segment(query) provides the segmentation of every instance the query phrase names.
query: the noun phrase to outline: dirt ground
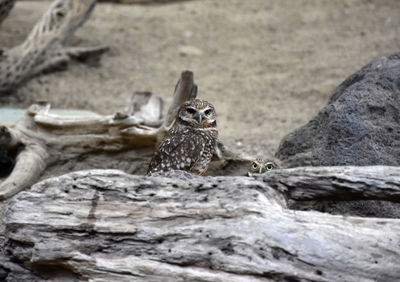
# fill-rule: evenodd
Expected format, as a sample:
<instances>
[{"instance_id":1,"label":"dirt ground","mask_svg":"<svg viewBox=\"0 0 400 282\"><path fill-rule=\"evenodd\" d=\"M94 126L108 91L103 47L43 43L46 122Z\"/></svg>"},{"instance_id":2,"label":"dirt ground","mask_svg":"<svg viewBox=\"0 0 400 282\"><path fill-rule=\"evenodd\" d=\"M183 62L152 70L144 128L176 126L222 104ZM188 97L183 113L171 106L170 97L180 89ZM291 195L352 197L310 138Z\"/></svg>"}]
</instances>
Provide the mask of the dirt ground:
<instances>
[{"instance_id":1,"label":"dirt ground","mask_svg":"<svg viewBox=\"0 0 400 282\"><path fill-rule=\"evenodd\" d=\"M36 100L49 100L56 108L75 108L92 110L104 114L111 114L123 108L128 93L137 90L149 90L161 96L168 104L181 71L185 69L193 69L200 97L214 103L218 113L218 125L222 142L250 155L268 158L272 157L283 137L312 118L326 102L333 89L352 73L377 56L387 55L400 50L400 2L396 0L253 0L195 0L155 5L134 5L98 4L89 21L78 31L73 39L74 43L89 45L103 44L111 46L111 50L102 57L100 66L90 66L78 63L71 65L67 71L54 73L34 79L22 87L15 96L1 98L0 105L24 108ZM0 46L8 48L21 43L29 31L49 5L50 1L23 1L18 3L0 28Z\"/></svg>"}]
</instances>

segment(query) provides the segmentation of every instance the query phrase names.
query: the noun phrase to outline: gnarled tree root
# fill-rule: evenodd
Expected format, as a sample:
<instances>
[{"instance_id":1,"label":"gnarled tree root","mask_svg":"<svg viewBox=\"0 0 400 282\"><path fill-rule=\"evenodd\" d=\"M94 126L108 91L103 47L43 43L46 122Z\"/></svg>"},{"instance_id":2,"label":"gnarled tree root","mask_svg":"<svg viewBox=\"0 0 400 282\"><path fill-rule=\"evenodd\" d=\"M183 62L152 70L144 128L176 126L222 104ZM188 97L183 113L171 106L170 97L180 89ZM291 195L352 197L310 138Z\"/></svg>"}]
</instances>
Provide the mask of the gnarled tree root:
<instances>
[{"instance_id":1,"label":"gnarled tree root","mask_svg":"<svg viewBox=\"0 0 400 282\"><path fill-rule=\"evenodd\" d=\"M0 57L0 94L9 94L24 82L30 78L45 72L65 67L72 59L82 59L101 55L109 48L105 46L87 47L70 47L64 46L65 40L73 34L89 17L96 3L96 0L55 0L51 5L47 11L35 26L24 42L20 45L8 50L2 50Z\"/></svg>"}]
</instances>

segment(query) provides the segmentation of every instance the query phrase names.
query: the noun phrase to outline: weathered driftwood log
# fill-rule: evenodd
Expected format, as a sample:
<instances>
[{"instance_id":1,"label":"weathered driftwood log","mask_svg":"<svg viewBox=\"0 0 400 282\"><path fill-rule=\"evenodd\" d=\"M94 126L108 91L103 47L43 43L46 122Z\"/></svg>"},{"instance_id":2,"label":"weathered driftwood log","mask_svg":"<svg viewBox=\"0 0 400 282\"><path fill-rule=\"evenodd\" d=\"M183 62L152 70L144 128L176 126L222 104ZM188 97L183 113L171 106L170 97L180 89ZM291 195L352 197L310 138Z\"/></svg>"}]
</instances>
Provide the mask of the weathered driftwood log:
<instances>
[{"instance_id":1,"label":"weathered driftwood log","mask_svg":"<svg viewBox=\"0 0 400 282\"><path fill-rule=\"evenodd\" d=\"M2 50L0 57L0 94L6 94L10 93L23 82L32 77L48 71L65 67L72 59L85 59L89 57L97 56L105 52L109 48L104 46L92 47L70 47L64 46L65 40L73 34L88 18L96 3L96 0L55 0L41 19L35 26L24 42L20 45L8 50ZM8 5L7 3L2 5ZM0 2L0 8L2 7Z\"/></svg>"},{"instance_id":2,"label":"weathered driftwood log","mask_svg":"<svg viewBox=\"0 0 400 282\"><path fill-rule=\"evenodd\" d=\"M1 145L11 154L17 154L15 165L11 173L0 185L0 199L8 198L36 181L48 166L57 164L80 155L99 152L113 152L136 148L139 156L140 148L153 147L156 142L158 132L164 130L146 126L146 120L141 119L142 115L141 109L146 107L158 112L159 124L161 119L160 99L149 93L148 102L139 109L138 115L126 115L118 113L110 116L76 117L61 116L50 114L48 105L34 105L29 108L25 117L15 124L7 126L1 126L0 135ZM148 120L153 124L156 120ZM15 153L16 149L20 151Z\"/></svg>"},{"instance_id":3,"label":"weathered driftwood log","mask_svg":"<svg viewBox=\"0 0 400 282\"><path fill-rule=\"evenodd\" d=\"M7 198L36 182L45 170L50 175L67 173L73 168L90 168L97 165L92 165L73 167L64 164L72 159L76 159L78 163L84 163L84 159L90 156L96 156L102 159L103 167L112 167L111 163L119 160L122 156L115 156L119 153L131 156L126 162L135 163L137 168L134 172L144 174L148 160L154 152L154 147L159 139L163 137L171 125L175 116L176 110L182 102L195 97L197 87L194 83L192 71L184 71L176 87L173 101L169 109L164 124L162 118L162 99L148 92L137 92L132 95L125 112L107 116L96 115L91 117L86 116L80 117L59 116L51 113L49 104L35 104L28 109L26 116L15 124L9 125L0 125L0 146L11 155L16 155L15 167L7 178L0 182L0 199ZM214 167L222 167L230 165L229 161L233 159L231 153L225 151L227 158L218 161ZM49 167L62 167L55 172L49 171ZM239 159L244 164L245 160Z\"/></svg>"},{"instance_id":4,"label":"weathered driftwood log","mask_svg":"<svg viewBox=\"0 0 400 282\"><path fill-rule=\"evenodd\" d=\"M201 177L179 172L169 173L172 178L135 176L114 170L93 170L72 173L36 184L29 190L14 197L3 218L5 229L4 253L0 263L0 273L11 281L31 281L35 279L109 281L336 281L396 281L400 276L400 248L398 242L400 227L400 220L335 216L316 212L306 212L287 210L283 194L268 185L268 181L276 183L268 173L261 181L246 177ZM347 171L348 183L370 173L370 168ZM292 176L295 180L297 174L296 170L282 170L270 174ZM337 171L329 174L330 169L322 169L319 174L333 177ZM399 169L391 168L391 173L400 174Z\"/></svg>"},{"instance_id":5,"label":"weathered driftwood log","mask_svg":"<svg viewBox=\"0 0 400 282\"><path fill-rule=\"evenodd\" d=\"M256 179L263 180L272 187L284 193L287 198L300 201L317 200L357 200L364 199L385 200L395 202L400 202L400 167L378 166L359 167L353 166L347 166L345 167L303 167L288 169L274 170L269 173L260 175L256 175Z\"/></svg>"}]
</instances>

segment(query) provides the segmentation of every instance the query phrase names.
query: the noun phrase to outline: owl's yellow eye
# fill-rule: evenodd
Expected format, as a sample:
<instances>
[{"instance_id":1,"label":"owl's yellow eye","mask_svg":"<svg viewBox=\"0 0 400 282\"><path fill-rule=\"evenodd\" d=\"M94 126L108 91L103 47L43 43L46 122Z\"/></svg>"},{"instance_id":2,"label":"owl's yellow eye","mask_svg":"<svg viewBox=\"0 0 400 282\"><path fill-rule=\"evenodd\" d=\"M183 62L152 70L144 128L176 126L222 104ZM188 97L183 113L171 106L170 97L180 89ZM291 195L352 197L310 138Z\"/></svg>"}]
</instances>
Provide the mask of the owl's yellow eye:
<instances>
[{"instance_id":1,"label":"owl's yellow eye","mask_svg":"<svg viewBox=\"0 0 400 282\"><path fill-rule=\"evenodd\" d=\"M254 162L253 161L252 167L255 171L258 167L258 164Z\"/></svg>"},{"instance_id":2,"label":"owl's yellow eye","mask_svg":"<svg viewBox=\"0 0 400 282\"><path fill-rule=\"evenodd\" d=\"M207 115L207 116L211 114L211 109L208 109L204 111L205 115Z\"/></svg>"},{"instance_id":3,"label":"owl's yellow eye","mask_svg":"<svg viewBox=\"0 0 400 282\"><path fill-rule=\"evenodd\" d=\"M267 163L265 167L267 168L265 169L269 171L272 170L274 167L272 163Z\"/></svg>"}]
</instances>

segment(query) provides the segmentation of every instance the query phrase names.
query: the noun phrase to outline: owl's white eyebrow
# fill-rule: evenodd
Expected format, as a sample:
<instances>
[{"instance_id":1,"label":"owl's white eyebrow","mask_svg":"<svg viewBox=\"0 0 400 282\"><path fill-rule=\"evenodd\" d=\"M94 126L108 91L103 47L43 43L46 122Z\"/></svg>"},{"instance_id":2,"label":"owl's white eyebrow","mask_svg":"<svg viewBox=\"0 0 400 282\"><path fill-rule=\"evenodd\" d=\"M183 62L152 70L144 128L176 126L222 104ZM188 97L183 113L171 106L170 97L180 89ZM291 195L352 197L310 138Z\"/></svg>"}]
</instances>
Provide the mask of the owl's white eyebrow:
<instances>
[{"instance_id":1,"label":"owl's white eyebrow","mask_svg":"<svg viewBox=\"0 0 400 282\"><path fill-rule=\"evenodd\" d=\"M202 113L203 113L208 110L212 110L210 109L212 108L208 107L202 110L199 111Z\"/></svg>"},{"instance_id":2,"label":"owl's white eyebrow","mask_svg":"<svg viewBox=\"0 0 400 282\"><path fill-rule=\"evenodd\" d=\"M205 131L216 130L215 127L207 127L203 128L194 128L194 130Z\"/></svg>"},{"instance_id":3,"label":"owl's white eyebrow","mask_svg":"<svg viewBox=\"0 0 400 282\"><path fill-rule=\"evenodd\" d=\"M182 120L186 121L191 120L192 120L192 118L184 116L183 116L178 117Z\"/></svg>"}]
</instances>

